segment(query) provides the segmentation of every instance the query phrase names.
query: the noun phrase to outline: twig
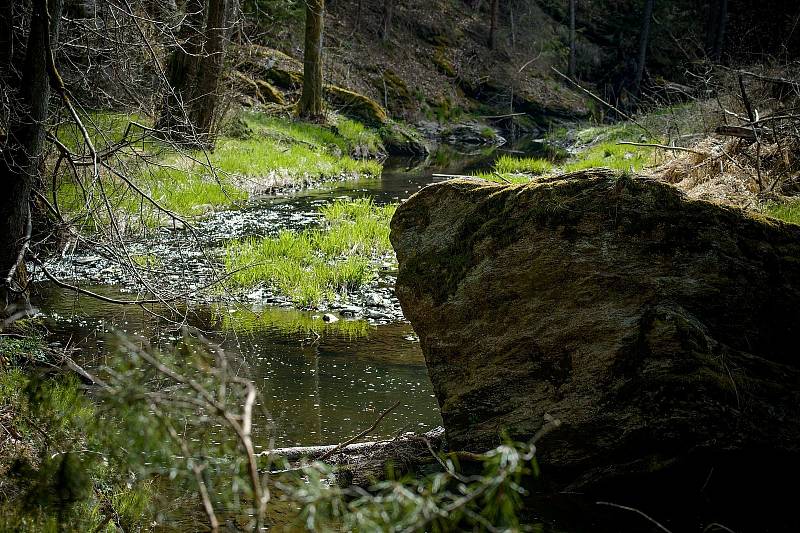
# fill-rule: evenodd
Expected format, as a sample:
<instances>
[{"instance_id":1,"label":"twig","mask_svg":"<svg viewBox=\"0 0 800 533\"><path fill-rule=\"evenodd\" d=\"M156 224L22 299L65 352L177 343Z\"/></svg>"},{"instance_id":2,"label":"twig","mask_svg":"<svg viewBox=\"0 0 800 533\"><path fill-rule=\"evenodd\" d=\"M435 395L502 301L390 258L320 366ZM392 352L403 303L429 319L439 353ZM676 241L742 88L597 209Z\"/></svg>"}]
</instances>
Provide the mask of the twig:
<instances>
[{"instance_id":1,"label":"twig","mask_svg":"<svg viewBox=\"0 0 800 533\"><path fill-rule=\"evenodd\" d=\"M490 119L494 119L509 118L517 116L522 116L527 114L528 113L520 112L514 112L516 113L511 113L500 115L491 115L479 116L479 118Z\"/></svg>"},{"instance_id":2,"label":"twig","mask_svg":"<svg viewBox=\"0 0 800 533\"><path fill-rule=\"evenodd\" d=\"M630 116L622 111L612 104L606 101L582 86L578 83L551 65L551 69L560 76L575 86L580 90L595 100L613 110L623 118L629 121L641 129L651 137L655 138L656 136L647 128Z\"/></svg>"},{"instance_id":3,"label":"twig","mask_svg":"<svg viewBox=\"0 0 800 533\"><path fill-rule=\"evenodd\" d=\"M625 141L621 141L616 144L625 145L658 148L666 150L680 151L692 153L708 157L711 154L693 149L684 147L667 145L655 143L641 143Z\"/></svg>"},{"instance_id":4,"label":"twig","mask_svg":"<svg viewBox=\"0 0 800 533\"><path fill-rule=\"evenodd\" d=\"M641 511L635 508L621 505L609 502L601 501L597 501L596 504L601 505L608 506L632 512L638 514L643 517L666 533L672 533L670 530L648 515Z\"/></svg>"},{"instance_id":5,"label":"twig","mask_svg":"<svg viewBox=\"0 0 800 533\"><path fill-rule=\"evenodd\" d=\"M376 428L383 418L399 406L401 400L397 400L394 404L381 413L381 414L369 428L352 437L320 456L319 461L323 461L338 451L363 437Z\"/></svg>"}]
</instances>

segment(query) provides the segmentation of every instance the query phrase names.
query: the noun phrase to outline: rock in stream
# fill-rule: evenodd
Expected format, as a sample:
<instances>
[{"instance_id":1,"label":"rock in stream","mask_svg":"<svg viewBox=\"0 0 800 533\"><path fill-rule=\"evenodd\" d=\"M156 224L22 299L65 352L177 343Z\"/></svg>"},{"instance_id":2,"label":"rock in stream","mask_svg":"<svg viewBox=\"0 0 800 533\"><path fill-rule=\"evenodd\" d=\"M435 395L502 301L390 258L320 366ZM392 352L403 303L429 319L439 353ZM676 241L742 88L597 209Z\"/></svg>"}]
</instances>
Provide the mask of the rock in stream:
<instances>
[{"instance_id":1,"label":"rock in stream","mask_svg":"<svg viewBox=\"0 0 800 533\"><path fill-rule=\"evenodd\" d=\"M631 488L650 481L679 500L689 493L703 497L720 493L734 514L768 499L765 482L772 487L797 475L800 443L800 375L798 345L800 330L800 227L686 197L674 187L646 178L613 175L610 171L593 170L545 179L525 185L502 185L474 179L453 180L428 186L403 203L392 220L391 240L400 262L396 293L419 338L441 411L450 449L482 451L499 444L503 431L516 440L531 439L549 413L563 424L539 443L538 461L554 491L573 491L604 494L610 486L625 486L633 501L646 496ZM727 495L738 492L746 506L736 510ZM768 505L781 508L781 494Z\"/></svg>"}]
</instances>

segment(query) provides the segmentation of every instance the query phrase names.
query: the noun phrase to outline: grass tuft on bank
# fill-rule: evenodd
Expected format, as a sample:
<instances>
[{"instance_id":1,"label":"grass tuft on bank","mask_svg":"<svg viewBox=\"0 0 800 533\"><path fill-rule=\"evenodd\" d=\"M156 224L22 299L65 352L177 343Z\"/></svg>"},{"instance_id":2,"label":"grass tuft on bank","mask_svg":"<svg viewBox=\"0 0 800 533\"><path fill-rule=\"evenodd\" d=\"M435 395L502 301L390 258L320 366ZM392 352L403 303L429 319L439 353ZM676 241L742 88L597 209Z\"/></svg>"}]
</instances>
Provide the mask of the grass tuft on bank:
<instances>
[{"instance_id":1,"label":"grass tuft on bank","mask_svg":"<svg viewBox=\"0 0 800 533\"><path fill-rule=\"evenodd\" d=\"M800 200L795 200L784 203L775 203L767 205L765 209L765 214L774 218L787 222L795 224L800 224Z\"/></svg>"},{"instance_id":2,"label":"grass tuft on bank","mask_svg":"<svg viewBox=\"0 0 800 533\"><path fill-rule=\"evenodd\" d=\"M302 307L309 307L338 298L346 299L347 295L374 279L378 264L391 250L389 239L389 222L396 209L394 205L378 206L370 199L359 199L351 201L337 200L320 209L322 219L320 227L299 232L285 230L273 237L236 240L226 245L225 258L227 270L235 272L230 280L235 286L244 289L266 286L276 289Z\"/></svg>"},{"instance_id":3,"label":"grass tuft on bank","mask_svg":"<svg viewBox=\"0 0 800 533\"><path fill-rule=\"evenodd\" d=\"M181 216L192 217L214 210L234 207L246 201L251 194L275 188L290 187L334 179L352 179L379 176L383 167L376 157L382 150L380 138L376 132L355 121L334 115L332 126L311 124L254 112L240 112L218 140L215 151L208 153L192 150L180 151L144 135L141 127L129 126L133 121L149 127L148 119L116 112L90 112L84 118L90 136L99 150L119 143L127 131L131 144L124 146L115 157L124 160L127 178L160 206ZM100 168L101 181L94 179L91 167L83 167L76 176L62 165L65 171L55 190L55 199L60 210L68 215L84 211L106 221L109 208L117 216L132 221L126 227L134 227L133 219L147 227L168 223L168 217L140 195L119 176ZM57 134L62 143L71 150L81 151L83 140L75 129L62 128Z\"/></svg>"},{"instance_id":4,"label":"grass tuft on bank","mask_svg":"<svg viewBox=\"0 0 800 533\"><path fill-rule=\"evenodd\" d=\"M542 158L519 157L504 155L496 160L491 170L475 174L478 177L500 183L526 183L540 176L555 174L561 172L573 172L586 169L604 167L620 171L639 171L653 162L654 153L650 148L619 144L621 141L648 142L643 138L641 128L631 123L619 123L621 124L594 126L585 128L576 132L574 136L575 147L573 153L563 162L558 164L548 159ZM563 128L550 133L548 141L554 143L563 142L568 132Z\"/></svg>"}]
</instances>

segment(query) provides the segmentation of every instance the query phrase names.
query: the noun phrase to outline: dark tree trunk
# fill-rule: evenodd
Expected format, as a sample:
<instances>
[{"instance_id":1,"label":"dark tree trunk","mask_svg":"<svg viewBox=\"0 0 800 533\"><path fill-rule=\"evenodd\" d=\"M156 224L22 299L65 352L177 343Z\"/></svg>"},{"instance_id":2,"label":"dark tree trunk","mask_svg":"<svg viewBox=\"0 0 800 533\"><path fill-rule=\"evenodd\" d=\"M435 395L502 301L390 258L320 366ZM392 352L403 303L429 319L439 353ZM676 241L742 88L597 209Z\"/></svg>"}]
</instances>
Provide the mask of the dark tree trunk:
<instances>
[{"instance_id":1,"label":"dark tree trunk","mask_svg":"<svg viewBox=\"0 0 800 533\"><path fill-rule=\"evenodd\" d=\"M721 60L724 47L728 12L728 0L719 0L718 4L717 17L714 34L715 36L712 52L712 57L713 61L718 62Z\"/></svg>"},{"instance_id":2,"label":"dark tree trunk","mask_svg":"<svg viewBox=\"0 0 800 533\"><path fill-rule=\"evenodd\" d=\"M209 0L203 52L199 62L198 71L196 77L195 97L191 105L191 122L197 137L207 145L211 145L211 141L219 96L219 83L223 73L227 31L226 24L226 6L227 0Z\"/></svg>"},{"instance_id":3,"label":"dark tree trunk","mask_svg":"<svg viewBox=\"0 0 800 533\"><path fill-rule=\"evenodd\" d=\"M488 44L489 48L493 50L496 49L497 43L497 36L499 12L499 0L491 0L490 11L491 9L490 18L490 27L488 39Z\"/></svg>"},{"instance_id":4,"label":"dark tree trunk","mask_svg":"<svg viewBox=\"0 0 800 533\"><path fill-rule=\"evenodd\" d=\"M13 36L14 32L14 17L13 0L2 0L0 3L0 83L3 83L3 89L6 89L6 85L7 81L10 77L12 60L14 48L14 40Z\"/></svg>"},{"instance_id":5,"label":"dark tree trunk","mask_svg":"<svg viewBox=\"0 0 800 533\"><path fill-rule=\"evenodd\" d=\"M324 0L306 0L305 44L304 55L304 72L302 94L298 106L298 113L301 117L310 118L320 118L323 114L322 91L322 49L324 6Z\"/></svg>"},{"instance_id":6,"label":"dark tree trunk","mask_svg":"<svg viewBox=\"0 0 800 533\"><path fill-rule=\"evenodd\" d=\"M569 53L568 74L571 78L575 78L576 70L576 4L577 0L569 0Z\"/></svg>"},{"instance_id":7,"label":"dark tree trunk","mask_svg":"<svg viewBox=\"0 0 800 533\"><path fill-rule=\"evenodd\" d=\"M383 42L387 42L390 36L391 30L393 8L394 6L395 0L384 0L383 4L382 19L381 38Z\"/></svg>"},{"instance_id":8,"label":"dark tree trunk","mask_svg":"<svg viewBox=\"0 0 800 533\"><path fill-rule=\"evenodd\" d=\"M177 35L178 42L170 56L167 67L167 76L169 85L166 89L167 93L157 123L157 128L162 131L164 135L174 141L183 143L192 138L192 128L188 115L189 105L192 101L192 90L194 86L203 40L203 25L205 17L205 0L186 0L184 18Z\"/></svg>"},{"instance_id":9,"label":"dark tree trunk","mask_svg":"<svg viewBox=\"0 0 800 533\"><path fill-rule=\"evenodd\" d=\"M728 0L711 0L709 3L706 25L706 33L705 48L707 56L711 61L719 62L721 58L724 46L725 36L728 14Z\"/></svg>"},{"instance_id":10,"label":"dark tree trunk","mask_svg":"<svg viewBox=\"0 0 800 533\"><path fill-rule=\"evenodd\" d=\"M638 96L640 93L645 67L650 36L651 24L654 8L655 0L645 0L642 21L642 25L639 40L639 51L636 66L636 72L633 87L633 93Z\"/></svg>"},{"instance_id":11,"label":"dark tree trunk","mask_svg":"<svg viewBox=\"0 0 800 533\"><path fill-rule=\"evenodd\" d=\"M31 216L30 205L33 187L41 168L44 142L45 124L47 119L50 90L48 67L51 39L55 40L62 9L62 0L34 0L28 33L25 55L21 65L16 65L22 74L17 84L4 86L12 100L12 110L0 164L0 188L3 192L0 202L0 317L6 312L7 305L16 299L15 287L18 270L23 266L22 259L29 240L31 228Z\"/></svg>"}]
</instances>

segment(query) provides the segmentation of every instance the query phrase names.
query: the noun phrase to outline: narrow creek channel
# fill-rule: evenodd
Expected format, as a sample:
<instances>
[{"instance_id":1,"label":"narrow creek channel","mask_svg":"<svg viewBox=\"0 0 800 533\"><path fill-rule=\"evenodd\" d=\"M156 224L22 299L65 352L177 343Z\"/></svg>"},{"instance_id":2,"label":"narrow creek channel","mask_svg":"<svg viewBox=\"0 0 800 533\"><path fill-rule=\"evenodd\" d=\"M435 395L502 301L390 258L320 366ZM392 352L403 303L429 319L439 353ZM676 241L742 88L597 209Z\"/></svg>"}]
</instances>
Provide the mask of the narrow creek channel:
<instances>
[{"instance_id":1,"label":"narrow creek channel","mask_svg":"<svg viewBox=\"0 0 800 533\"><path fill-rule=\"evenodd\" d=\"M322 321L322 312L298 310L283 302L246 304L230 302L197 303L184 310L188 324L204 332L208 338L245 363L247 375L259 387L263 404L271 419L270 428L258 428L260 448L288 446L337 443L370 426L380 412L399 400L399 405L366 439L388 438L406 431L423 432L442 423L419 343L410 325L399 315L368 320L352 320L345 317L333 324ZM338 198L371 197L378 205L402 201L424 186L442 178L433 176L437 173L461 173L484 167L494 159L492 153L475 156L457 155L427 168L410 168L404 160L388 160L381 179L329 183L319 187L290 194L265 196L238 210L216 213L196 225L201 238L218 245L230 238L268 234L280 228L301 228L316 222L318 207ZM48 328L62 344L78 347L77 358L90 368L105 364L114 351L108 348L111 333L117 331L149 340L154 345L167 346L181 335L173 322L162 318L158 308L121 307L44 283L38 283L34 304L40 309ZM94 263L91 257L84 259L83 287L115 298L128 289L114 277L114 268ZM376 290L399 312L392 290L394 271L383 271ZM181 246L167 240L155 246Z\"/></svg>"}]
</instances>

